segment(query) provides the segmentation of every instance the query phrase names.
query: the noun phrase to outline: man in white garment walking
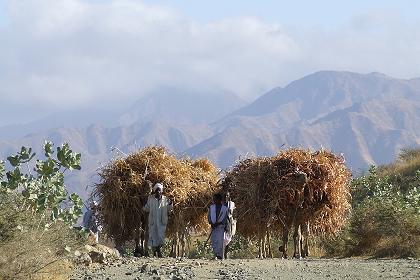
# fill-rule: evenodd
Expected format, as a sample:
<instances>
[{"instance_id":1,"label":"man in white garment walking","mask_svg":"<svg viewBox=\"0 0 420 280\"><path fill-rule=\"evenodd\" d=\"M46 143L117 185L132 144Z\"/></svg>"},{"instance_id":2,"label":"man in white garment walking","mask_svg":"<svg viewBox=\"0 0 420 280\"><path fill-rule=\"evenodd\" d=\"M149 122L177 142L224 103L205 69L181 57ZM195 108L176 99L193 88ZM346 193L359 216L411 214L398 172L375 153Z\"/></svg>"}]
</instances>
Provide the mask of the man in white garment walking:
<instances>
[{"instance_id":1,"label":"man in white garment walking","mask_svg":"<svg viewBox=\"0 0 420 280\"><path fill-rule=\"evenodd\" d=\"M218 193L214 195L213 200L214 203L210 206L208 216L208 221L212 228L211 235L211 242L214 253L217 259L223 259L224 255L224 243L226 222L228 215L228 209L223 203L223 199L222 194Z\"/></svg>"},{"instance_id":2,"label":"man in white garment walking","mask_svg":"<svg viewBox=\"0 0 420 280\"><path fill-rule=\"evenodd\" d=\"M168 212L172 210L173 205L173 201L162 194L163 190L163 185L160 183L156 183L153 188L153 194L149 196L146 204L143 208L143 210L149 213L148 218L149 234L148 241L148 245L152 247L153 256L162 257L161 248L164 245L166 228L168 221Z\"/></svg>"}]
</instances>

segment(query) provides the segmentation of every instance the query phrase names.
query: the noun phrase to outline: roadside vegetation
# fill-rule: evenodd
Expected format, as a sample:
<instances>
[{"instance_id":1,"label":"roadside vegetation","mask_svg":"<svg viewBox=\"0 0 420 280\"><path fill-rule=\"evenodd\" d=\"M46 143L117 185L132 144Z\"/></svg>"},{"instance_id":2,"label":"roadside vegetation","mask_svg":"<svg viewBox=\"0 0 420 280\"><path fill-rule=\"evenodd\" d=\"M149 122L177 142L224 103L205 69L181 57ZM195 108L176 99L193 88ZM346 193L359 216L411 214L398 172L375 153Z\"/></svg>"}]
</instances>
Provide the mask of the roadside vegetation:
<instances>
[{"instance_id":1,"label":"roadside vegetation","mask_svg":"<svg viewBox=\"0 0 420 280\"><path fill-rule=\"evenodd\" d=\"M71 228L82 213L83 202L77 194L68 194L64 182L64 173L75 169L79 171L81 155L73 152L67 143L59 147L55 151L52 142L46 142L44 146L44 155L39 159L35 161L35 155L30 148L23 147L16 155L8 157L6 162L0 161L0 279L34 279L45 278L42 274L49 274L49 278L54 277L51 272L53 267L57 267L64 260L81 244L82 237L80 233Z\"/></svg>"},{"instance_id":2,"label":"roadside vegetation","mask_svg":"<svg viewBox=\"0 0 420 280\"><path fill-rule=\"evenodd\" d=\"M324 240L321 244L328 256L362 256L385 257L420 257L420 149L404 149L394 163L376 168L372 166L366 174L352 181L353 212L346 229L334 239Z\"/></svg>"},{"instance_id":3,"label":"roadside vegetation","mask_svg":"<svg viewBox=\"0 0 420 280\"><path fill-rule=\"evenodd\" d=\"M400 154L397 160L391 164L377 167L373 166L363 175L352 180L351 188L352 196L352 213L343 230L333 237L312 236L310 241L311 249L311 255L317 257L348 257L355 256L404 258L409 257L420 258L420 149L405 149ZM230 257L235 258L255 258L258 254L258 240L244 238L239 235L232 241ZM190 255L197 257L206 257L212 254L208 249L203 247L203 242L197 239L195 248ZM273 257L280 257L278 250L281 240L281 236L273 236L272 243ZM293 244L290 240L289 249L289 256L292 252Z\"/></svg>"},{"instance_id":4,"label":"roadside vegetation","mask_svg":"<svg viewBox=\"0 0 420 280\"><path fill-rule=\"evenodd\" d=\"M30 148L23 147L17 154L9 157L5 162L0 161L0 279L49 279L42 276L48 274L51 279L59 279L59 273L64 273L64 268L57 274L51 273L51 268L58 267L74 256L74 251L79 249L86 241L84 234L72 228L82 213L83 202L77 194L69 194L64 183L64 173L80 169L81 155L72 151L67 143L55 149L52 143L46 141L43 154L35 161L35 155ZM334 238L311 238L312 255L330 257L368 256L377 257L408 257L419 258L420 254L420 149L408 149L402 151L399 157L393 164L377 167L372 166L366 173L352 181L352 213L344 229ZM230 246L230 258L252 258L258 255L258 241L237 235ZM196 240L192 238L188 256L192 258L211 257L211 251L203 236ZM279 257L278 247L280 243L280 236L273 236L272 247L274 257Z\"/></svg>"}]
</instances>

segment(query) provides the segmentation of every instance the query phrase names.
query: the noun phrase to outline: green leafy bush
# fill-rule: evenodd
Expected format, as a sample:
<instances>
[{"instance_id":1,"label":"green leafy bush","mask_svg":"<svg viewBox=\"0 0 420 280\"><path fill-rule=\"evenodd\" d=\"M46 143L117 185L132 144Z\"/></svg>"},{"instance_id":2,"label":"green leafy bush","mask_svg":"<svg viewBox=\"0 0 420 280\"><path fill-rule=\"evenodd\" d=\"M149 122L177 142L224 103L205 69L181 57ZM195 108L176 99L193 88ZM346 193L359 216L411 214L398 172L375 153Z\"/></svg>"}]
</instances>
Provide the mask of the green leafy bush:
<instances>
[{"instance_id":1,"label":"green leafy bush","mask_svg":"<svg viewBox=\"0 0 420 280\"><path fill-rule=\"evenodd\" d=\"M15 155L7 158L7 166L4 161L0 161L0 278L11 279L27 279L30 275L41 272L45 267L66 257L74 247L80 244L80 234L71 228L82 213L83 202L77 194L68 194L64 181L64 173L68 170L79 170L81 155L73 152L67 143L57 147L55 157L52 142L46 142L44 146L44 158L36 160L35 165L31 162L35 156L31 148L24 147Z\"/></svg>"},{"instance_id":2,"label":"green leafy bush","mask_svg":"<svg viewBox=\"0 0 420 280\"><path fill-rule=\"evenodd\" d=\"M342 256L365 255L370 255L378 257L420 257L420 166L416 165L418 170L414 170L412 162L402 162L379 168L371 167L367 174L359 178L354 179L352 184L353 206L354 211L347 227L338 237L322 241L322 244L328 255ZM417 162L416 152L411 151L410 156L406 155L401 158Z\"/></svg>"},{"instance_id":3,"label":"green leafy bush","mask_svg":"<svg viewBox=\"0 0 420 280\"><path fill-rule=\"evenodd\" d=\"M77 194L68 195L64 182L64 172L75 169L80 171L80 165L81 155L72 151L67 143L57 148L56 158L53 157L53 144L49 142L44 143L45 160L38 159L34 168L35 176L31 172L25 173L22 170L22 165L30 162L35 156L31 148L22 147L20 152L13 156L7 158L12 170L6 171L4 162L0 162L0 184L2 192L16 192L23 196L21 207L30 209L34 212L44 215L49 213L51 222L59 220L71 225L74 224L82 213L83 202ZM47 223L45 226L51 225L51 223Z\"/></svg>"}]
</instances>

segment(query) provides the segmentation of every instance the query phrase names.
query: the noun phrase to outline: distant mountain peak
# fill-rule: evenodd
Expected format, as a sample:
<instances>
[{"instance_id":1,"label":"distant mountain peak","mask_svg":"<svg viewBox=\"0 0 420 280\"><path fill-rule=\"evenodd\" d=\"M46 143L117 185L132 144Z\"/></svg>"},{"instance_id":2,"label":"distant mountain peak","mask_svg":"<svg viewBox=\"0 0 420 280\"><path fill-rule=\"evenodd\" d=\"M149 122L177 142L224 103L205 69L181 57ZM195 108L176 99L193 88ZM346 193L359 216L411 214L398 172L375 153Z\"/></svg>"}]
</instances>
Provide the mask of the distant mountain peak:
<instances>
[{"instance_id":1,"label":"distant mountain peak","mask_svg":"<svg viewBox=\"0 0 420 280\"><path fill-rule=\"evenodd\" d=\"M379 72L372 72L367 75L369 75L375 77L387 79L395 79L391 77L390 77L383 73Z\"/></svg>"},{"instance_id":2,"label":"distant mountain peak","mask_svg":"<svg viewBox=\"0 0 420 280\"><path fill-rule=\"evenodd\" d=\"M379 72L363 73L348 71L343 71L325 70L321 70L305 76L297 80L290 83L289 85L300 81L310 80L314 80L335 79L348 79L369 78L374 77L384 79L396 79L389 76L383 73Z\"/></svg>"},{"instance_id":3,"label":"distant mountain peak","mask_svg":"<svg viewBox=\"0 0 420 280\"><path fill-rule=\"evenodd\" d=\"M137 122L143 122L153 120L159 120L168 122L174 124L199 124L212 122L239 108L246 103L236 95L230 92L217 91L213 92L205 91L192 91L166 87L141 97L131 108L120 117L120 124L127 125Z\"/></svg>"},{"instance_id":4,"label":"distant mountain peak","mask_svg":"<svg viewBox=\"0 0 420 280\"><path fill-rule=\"evenodd\" d=\"M44 129L30 135L7 141L0 139L0 159L19 149L21 145L40 147L46 138L57 143L68 141L76 151L82 152L83 158L81 177L74 178L75 187L81 189L88 183L92 181L99 162L106 162L110 157L110 147L117 147L125 153L150 144L161 144L178 153L210 158L222 168L230 166L240 157L248 155L274 155L285 143L287 147L297 146L315 149L322 147L345 153L349 166L356 170L365 168L370 164L380 164L390 162L402 147L420 146L420 79L398 79L376 72L365 74L343 71L319 71L292 82L283 88L275 88L263 95L247 106L236 96L222 91L215 92L203 91L198 92L169 88L142 98L123 114L127 121L111 128L109 122L88 126L86 115L77 114L78 119L84 120L84 127L68 128L73 123L60 116L60 122L66 121L66 127L54 125L47 130L44 123L37 124ZM37 128L33 125L20 129L26 133L33 132ZM11 127L0 130L0 135L11 135ZM118 119L118 116L103 114L109 119ZM89 111L96 117L101 117L100 113Z\"/></svg>"}]
</instances>

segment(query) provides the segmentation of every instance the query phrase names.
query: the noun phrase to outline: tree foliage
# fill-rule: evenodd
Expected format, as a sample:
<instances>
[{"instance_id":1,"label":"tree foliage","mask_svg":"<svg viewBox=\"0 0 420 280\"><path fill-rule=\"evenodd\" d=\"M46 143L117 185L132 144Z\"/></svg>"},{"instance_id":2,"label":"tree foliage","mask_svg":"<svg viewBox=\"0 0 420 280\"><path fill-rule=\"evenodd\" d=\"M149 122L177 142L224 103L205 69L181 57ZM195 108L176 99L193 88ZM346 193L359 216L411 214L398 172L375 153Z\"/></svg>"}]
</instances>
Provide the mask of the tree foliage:
<instances>
[{"instance_id":1,"label":"tree foliage","mask_svg":"<svg viewBox=\"0 0 420 280\"><path fill-rule=\"evenodd\" d=\"M390 175L381 175L375 166L371 166L368 173L364 176L354 179L352 183L353 209L361 205L366 201L370 199L374 199L385 202L389 202L397 208L395 209L408 209L420 214L420 169L415 172L413 176L406 176L402 177L400 174Z\"/></svg>"},{"instance_id":2,"label":"tree foliage","mask_svg":"<svg viewBox=\"0 0 420 280\"><path fill-rule=\"evenodd\" d=\"M45 158L41 159L37 159L33 169L34 173L31 171L30 164L35 155L31 148L24 147L15 155L7 157L7 163L0 160L0 191L7 193L14 192L22 196L22 205L18 206L24 209L28 209L35 213L43 215L49 215L49 222L44 225L47 228L56 221L62 221L69 225L74 224L82 213L83 203L81 198L76 193L68 194L64 181L64 175L67 170L80 170L81 154L73 152L70 148L68 143L63 144L54 150L54 146L52 142L45 142L43 149ZM24 171L25 165L28 169L27 173Z\"/></svg>"},{"instance_id":3,"label":"tree foliage","mask_svg":"<svg viewBox=\"0 0 420 280\"><path fill-rule=\"evenodd\" d=\"M83 202L77 194L69 194L64 183L65 173L71 170L80 170L81 155L72 151L67 143L55 148L52 142L45 142L43 149L43 155L35 161L35 154L31 148L24 147L16 154L8 157L5 161L0 161L0 279L32 279L33 275L39 273L44 273L44 269L52 267L59 262L71 257L71 251L81 246L84 235L70 227L75 223L82 213Z\"/></svg>"}]
</instances>

